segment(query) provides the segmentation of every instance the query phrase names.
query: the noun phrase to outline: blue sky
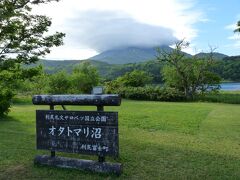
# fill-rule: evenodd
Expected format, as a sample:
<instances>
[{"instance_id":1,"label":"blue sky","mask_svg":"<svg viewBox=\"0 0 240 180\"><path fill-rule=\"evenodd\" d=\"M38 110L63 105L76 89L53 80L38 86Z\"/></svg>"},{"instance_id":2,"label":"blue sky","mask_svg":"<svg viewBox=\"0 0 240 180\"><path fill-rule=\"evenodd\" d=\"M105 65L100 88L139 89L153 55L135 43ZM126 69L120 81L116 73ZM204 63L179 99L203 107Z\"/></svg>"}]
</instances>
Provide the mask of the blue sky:
<instances>
[{"instance_id":1,"label":"blue sky","mask_svg":"<svg viewBox=\"0 0 240 180\"><path fill-rule=\"evenodd\" d=\"M197 4L203 11L207 19L207 22L200 22L195 25L199 32L197 37L191 42L196 44L199 49L206 50L208 45L208 44L214 47L217 47L217 51L224 53L228 55L240 55L240 48L237 44L236 40L228 38L234 36L232 27L227 28L227 26L235 25L238 20L240 20L240 0L234 0L199 0Z\"/></svg>"},{"instance_id":2,"label":"blue sky","mask_svg":"<svg viewBox=\"0 0 240 180\"><path fill-rule=\"evenodd\" d=\"M44 14L52 18L53 23L50 32L59 31L66 33L65 46L54 48L50 55L46 56L47 59L85 59L112 48L118 48L130 46L151 47L163 45L171 45L178 39L185 39L191 43L191 46L184 50L191 54L209 51L209 46L216 48L216 51L229 55L240 55L240 34L233 33L233 29L240 17L240 0L140 0L73 0L62 0L57 3L52 3L37 7L33 9L34 13Z\"/></svg>"}]
</instances>

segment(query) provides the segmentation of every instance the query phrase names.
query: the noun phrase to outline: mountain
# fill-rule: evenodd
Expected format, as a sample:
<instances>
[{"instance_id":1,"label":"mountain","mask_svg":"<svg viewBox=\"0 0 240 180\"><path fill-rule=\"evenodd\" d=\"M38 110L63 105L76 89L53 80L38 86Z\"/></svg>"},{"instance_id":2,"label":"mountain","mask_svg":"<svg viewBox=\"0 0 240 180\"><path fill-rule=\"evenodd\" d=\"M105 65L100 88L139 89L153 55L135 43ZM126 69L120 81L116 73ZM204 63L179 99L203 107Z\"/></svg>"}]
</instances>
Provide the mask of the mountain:
<instances>
[{"instance_id":1,"label":"mountain","mask_svg":"<svg viewBox=\"0 0 240 180\"><path fill-rule=\"evenodd\" d=\"M98 70L99 74L102 79L111 80L115 79L120 76L124 75L126 72L130 72L134 70L141 70L153 75L153 80L156 84L157 83L161 82L161 77L160 70L162 66L160 62L155 60L138 63L118 64L110 64L103 62L92 60L61 60L63 61L57 60L40 60L35 64L27 65L30 67L41 65L44 67L44 71L49 74L53 74L55 73L63 70L69 73L71 73L74 68L77 64L82 63L87 61L91 63Z\"/></svg>"},{"instance_id":2,"label":"mountain","mask_svg":"<svg viewBox=\"0 0 240 180\"><path fill-rule=\"evenodd\" d=\"M240 61L240 55L238 56L228 56L223 59L223 60L228 61Z\"/></svg>"},{"instance_id":3,"label":"mountain","mask_svg":"<svg viewBox=\"0 0 240 180\"><path fill-rule=\"evenodd\" d=\"M63 70L69 73L71 73L74 68L77 64L82 63L86 61L88 61L95 67L96 67L101 75L105 75L107 71L111 66L110 64L103 62L91 60L43 60L43 59L34 64L28 65L29 67L38 66L36 65L41 65L44 67L44 71L47 73L52 74Z\"/></svg>"},{"instance_id":4,"label":"mountain","mask_svg":"<svg viewBox=\"0 0 240 180\"><path fill-rule=\"evenodd\" d=\"M46 60L41 60L34 66L41 64L44 66L45 73L46 72L50 74L55 73L59 71L64 70L69 73L71 73L74 68L78 64L83 62L88 61L94 66L95 66L99 73L101 78L107 80L111 80L123 75L127 72L130 72L134 70L141 70L145 71L153 76L154 83L158 84L162 83L162 79L160 71L161 71L163 64L158 61L154 60L139 63L117 64L110 64L103 62L91 60L66 60L62 61ZM216 67L214 67L214 72L215 72L220 75L223 79L234 81L238 81L239 83L240 78L239 74L240 64L240 56L228 56L221 60L217 60ZM27 65L29 66L33 66L35 65Z\"/></svg>"},{"instance_id":5,"label":"mountain","mask_svg":"<svg viewBox=\"0 0 240 180\"><path fill-rule=\"evenodd\" d=\"M145 48L133 47L130 47L126 48L110 50L106 51L99 54L88 59L104 62L111 64L121 64L136 63L143 62L156 59L156 55L157 55L155 47L151 48ZM173 49L167 46L161 46L160 48L167 52L171 52Z\"/></svg>"},{"instance_id":6,"label":"mountain","mask_svg":"<svg viewBox=\"0 0 240 180\"><path fill-rule=\"evenodd\" d=\"M214 52L213 54L213 58L217 60L222 60L227 57L229 57L227 55L220 53ZM199 53L195 55L194 56L198 58L202 58L209 57L210 53Z\"/></svg>"}]
</instances>

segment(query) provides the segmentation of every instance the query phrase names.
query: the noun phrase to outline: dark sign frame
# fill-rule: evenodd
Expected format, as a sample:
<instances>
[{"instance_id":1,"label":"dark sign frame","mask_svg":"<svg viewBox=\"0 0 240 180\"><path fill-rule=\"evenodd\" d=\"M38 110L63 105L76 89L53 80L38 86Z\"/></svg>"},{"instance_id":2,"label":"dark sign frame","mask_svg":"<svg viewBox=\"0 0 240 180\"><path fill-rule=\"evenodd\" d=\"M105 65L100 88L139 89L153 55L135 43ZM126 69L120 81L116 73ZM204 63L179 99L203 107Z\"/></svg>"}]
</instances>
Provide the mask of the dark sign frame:
<instances>
[{"instance_id":1,"label":"dark sign frame","mask_svg":"<svg viewBox=\"0 0 240 180\"><path fill-rule=\"evenodd\" d=\"M37 124L36 122L37 138L37 149L63 152L74 153L78 153L92 155L107 156L118 157L119 155L118 123L118 112L94 111L76 111L54 110L36 110L36 116Z\"/></svg>"},{"instance_id":2,"label":"dark sign frame","mask_svg":"<svg viewBox=\"0 0 240 180\"><path fill-rule=\"evenodd\" d=\"M104 111L104 106L121 106L121 99L120 95L114 94L81 94L79 95L35 95L32 99L33 104L38 105L49 105L51 110L37 110L36 124L37 136L37 149L46 150L51 151L51 155L39 155L35 157L34 164L45 165L64 168L73 168L77 169L103 173L114 173L118 175L122 173L122 163L105 162L105 156L109 156L118 157L119 155L118 117L118 112L108 112ZM56 156L56 151L94 155L98 155L98 161L63 157L59 156ZM98 111L68 111L65 105L86 106L96 106ZM54 107L58 105L62 105L63 111L55 110Z\"/></svg>"}]
</instances>

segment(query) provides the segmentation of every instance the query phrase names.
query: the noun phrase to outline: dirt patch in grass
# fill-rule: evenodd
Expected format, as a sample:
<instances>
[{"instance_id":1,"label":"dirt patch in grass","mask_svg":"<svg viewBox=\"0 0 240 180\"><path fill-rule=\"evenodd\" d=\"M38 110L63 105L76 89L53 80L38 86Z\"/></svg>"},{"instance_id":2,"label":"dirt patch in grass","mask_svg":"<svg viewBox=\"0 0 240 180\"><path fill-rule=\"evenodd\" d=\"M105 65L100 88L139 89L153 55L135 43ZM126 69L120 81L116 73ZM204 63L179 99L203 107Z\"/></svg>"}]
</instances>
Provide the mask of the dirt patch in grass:
<instances>
[{"instance_id":1,"label":"dirt patch in grass","mask_svg":"<svg viewBox=\"0 0 240 180\"><path fill-rule=\"evenodd\" d=\"M28 170L26 166L22 165L16 165L14 166L10 166L3 170L3 171L0 176L1 178L1 176L4 177L13 177L14 174L20 176L18 177L23 177L27 174Z\"/></svg>"}]
</instances>

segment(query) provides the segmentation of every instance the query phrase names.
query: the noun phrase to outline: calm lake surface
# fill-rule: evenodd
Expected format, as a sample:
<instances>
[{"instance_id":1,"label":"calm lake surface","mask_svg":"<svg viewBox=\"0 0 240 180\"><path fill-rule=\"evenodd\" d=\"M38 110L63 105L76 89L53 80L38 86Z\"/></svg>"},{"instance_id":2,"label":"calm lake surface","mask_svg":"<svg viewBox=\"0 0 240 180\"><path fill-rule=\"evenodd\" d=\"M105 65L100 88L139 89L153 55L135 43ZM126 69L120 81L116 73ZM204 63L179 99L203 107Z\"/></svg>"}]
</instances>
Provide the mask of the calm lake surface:
<instances>
[{"instance_id":1,"label":"calm lake surface","mask_svg":"<svg viewBox=\"0 0 240 180\"><path fill-rule=\"evenodd\" d=\"M230 91L240 90L240 82L238 83L223 83L219 84L221 85L221 90Z\"/></svg>"}]
</instances>

